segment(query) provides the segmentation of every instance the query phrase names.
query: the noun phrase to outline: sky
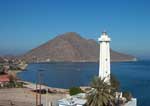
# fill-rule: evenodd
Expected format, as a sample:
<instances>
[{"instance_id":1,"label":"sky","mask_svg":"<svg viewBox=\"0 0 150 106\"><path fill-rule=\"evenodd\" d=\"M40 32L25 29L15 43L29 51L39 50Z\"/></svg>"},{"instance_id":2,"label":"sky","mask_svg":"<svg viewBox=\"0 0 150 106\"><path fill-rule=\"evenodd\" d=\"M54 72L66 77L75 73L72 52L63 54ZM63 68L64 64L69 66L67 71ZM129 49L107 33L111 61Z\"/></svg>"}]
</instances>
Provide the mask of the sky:
<instances>
[{"instance_id":1,"label":"sky","mask_svg":"<svg viewBox=\"0 0 150 106\"><path fill-rule=\"evenodd\" d=\"M5 55L19 55L24 53L46 42L60 34L67 32L77 32L82 36L88 39L93 39L97 40L100 35L102 31L106 30L108 34L112 39L111 44L111 48L117 51L133 55L142 58L150 58L150 0L0 0L0 54Z\"/></svg>"}]
</instances>

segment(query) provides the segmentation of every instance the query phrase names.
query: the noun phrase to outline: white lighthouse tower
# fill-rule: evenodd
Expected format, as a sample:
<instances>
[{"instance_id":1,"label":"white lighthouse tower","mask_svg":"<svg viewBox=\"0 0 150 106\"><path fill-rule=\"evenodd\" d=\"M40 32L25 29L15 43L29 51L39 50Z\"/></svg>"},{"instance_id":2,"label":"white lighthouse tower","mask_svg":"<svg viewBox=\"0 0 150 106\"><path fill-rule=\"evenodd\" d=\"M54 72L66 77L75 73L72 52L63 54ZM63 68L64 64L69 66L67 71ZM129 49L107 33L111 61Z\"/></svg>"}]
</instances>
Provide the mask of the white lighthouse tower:
<instances>
[{"instance_id":1,"label":"white lighthouse tower","mask_svg":"<svg viewBox=\"0 0 150 106\"><path fill-rule=\"evenodd\" d=\"M102 80L103 78L106 83L110 83L110 44L109 44L111 40L108 36L106 32L102 32L102 34L100 38L98 40L100 43L100 47L99 62L99 76Z\"/></svg>"}]
</instances>

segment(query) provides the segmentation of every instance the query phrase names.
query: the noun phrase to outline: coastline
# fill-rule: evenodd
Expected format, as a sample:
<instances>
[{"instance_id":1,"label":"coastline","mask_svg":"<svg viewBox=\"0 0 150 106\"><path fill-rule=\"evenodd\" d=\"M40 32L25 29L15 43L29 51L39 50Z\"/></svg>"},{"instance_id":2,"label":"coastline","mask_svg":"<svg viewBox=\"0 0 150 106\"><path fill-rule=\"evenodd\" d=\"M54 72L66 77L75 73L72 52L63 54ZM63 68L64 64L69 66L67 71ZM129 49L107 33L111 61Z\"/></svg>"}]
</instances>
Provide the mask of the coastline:
<instances>
[{"instance_id":1,"label":"coastline","mask_svg":"<svg viewBox=\"0 0 150 106\"><path fill-rule=\"evenodd\" d=\"M66 62L66 61L57 61L57 62L56 61L54 62L54 61L51 61L51 62L38 62L38 63L28 63L28 64L44 64L44 63L80 63L80 61L76 61L76 62L74 62L72 61L72 62L69 62L69 61ZM33 87L35 89L36 84L34 82L26 81L21 79L19 80L30 85L30 86L26 86L26 87L31 88ZM50 89L58 91L57 90L65 90L65 91L69 89L64 89L64 88L56 88L56 87L50 87L50 86L41 85L43 86L43 88L49 88ZM119 62L122 63L123 62L124 63L124 62L137 62L137 60L136 61L128 61L128 60L125 60L125 61L113 61L114 63L119 63ZM26 68L21 70L17 70L17 71L11 71L16 73L16 76L19 73L23 72L23 70L25 70ZM83 62L83 61L81 63L98 63L98 62ZM32 86L30 87L30 86ZM26 67L27 67L27 66ZM82 87L82 86L81 87ZM84 87L83 87L84 88ZM86 87L85 88L86 88Z\"/></svg>"},{"instance_id":2,"label":"coastline","mask_svg":"<svg viewBox=\"0 0 150 106\"><path fill-rule=\"evenodd\" d=\"M67 63L97 63L100 61L94 61L96 60L90 61L91 60L87 61L89 60L83 60L75 61L77 60L73 61L63 61L59 60L61 61L57 60L59 61L44 61L32 62L28 62L28 64L32 64L45 63L64 63L62 62ZM115 62L113 63L118 62L116 63L121 62L136 62L139 60L136 58L129 60L114 60L110 62Z\"/></svg>"},{"instance_id":3,"label":"coastline","mask_svg":"<svg viewBox=\"0 0 150 106\"><path fill-rule=\"evenodd\" d=\"M41 89L43 89L51 91L53 93L60 93L63 94L61 93L68 94L69 93L68 89L60 88L51 87L44 85L41 84ZM37 88L36 89L36 84L31 82L20 80L20 81L24 83L23 87L33 90L40 89L39 86L39 84Z\"/></svg>"},{"instance_id":4,"label":"coastline","mask_svg":"<svg viewBox=\"0 0 150 106\"><path fill-rule=\"evenodd\" d=\"M10 70L7 72L14 72L16 74L21 72L27 68L28 64L25 64L20 66L21 69L17 70Z\"/></svg>"},{"instance_id":5,"label":"coastline","mask_svg":"<svg viewBox=\"0 0 150 106\"><path fill-rule=\"evenodd\" d=\"M41 85L41 89L48 89L53 92L58 93L63 93L68 94L68 89L60 88L50 87L45 85ZM23 87L33 90L36 90L36 84L32 82L22 80L22 79L17 80L24 83ZM25 64L22 68L21 70L9 70L8 74L15 74L17 76L18 73L20 73L27 68L28 64ZM39 88L38 87L38 89L39 89Z\"/></svg>"}]
</instances>

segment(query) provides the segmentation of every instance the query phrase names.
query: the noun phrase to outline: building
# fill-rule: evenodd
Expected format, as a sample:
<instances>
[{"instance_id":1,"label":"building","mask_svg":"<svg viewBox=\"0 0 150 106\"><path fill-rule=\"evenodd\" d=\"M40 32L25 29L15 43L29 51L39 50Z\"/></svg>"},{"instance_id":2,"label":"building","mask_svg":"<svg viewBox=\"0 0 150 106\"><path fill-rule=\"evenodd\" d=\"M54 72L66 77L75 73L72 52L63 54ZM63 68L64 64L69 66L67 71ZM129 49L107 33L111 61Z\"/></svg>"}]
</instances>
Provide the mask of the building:
<instances>
[{"instance_id":1,"label":"building","mask_svg":"<svg viewBox=\"0 0 150 106\"><path fill-rule=\"evenodd\" d=\"M111 74L110 69L110 44L109 44L111 40L108 36L106 32L102 32L102 34L100 38L98 40L100 44L100 48L99 61L99 77L102 79L104 79L104 81L109 83L110 81L110 72Z\"/></svg>"},{"instance_id":2,"label":"building","mask_svg":"<svg viewBox=\"0 0 150 106\"><path fill-rule=\"evenodd\" d=\"M62 99L58 101L58 106L84 106L84 104L85 104L87 100L84 98L86 98L86 94L85 93L81 93L73 96L71 96L67 98Z\"/></svg>"},{"instance_id":3,"label":"building","mask_svg":"<svg viewBox=\"0 0 150 106\"><path fill-rule=\"evenodd\" d=\"M10 82L9 76L7 75L0 75L0 86L4 87L3 86L4 84Z\"/></svg>"}]
</instances>

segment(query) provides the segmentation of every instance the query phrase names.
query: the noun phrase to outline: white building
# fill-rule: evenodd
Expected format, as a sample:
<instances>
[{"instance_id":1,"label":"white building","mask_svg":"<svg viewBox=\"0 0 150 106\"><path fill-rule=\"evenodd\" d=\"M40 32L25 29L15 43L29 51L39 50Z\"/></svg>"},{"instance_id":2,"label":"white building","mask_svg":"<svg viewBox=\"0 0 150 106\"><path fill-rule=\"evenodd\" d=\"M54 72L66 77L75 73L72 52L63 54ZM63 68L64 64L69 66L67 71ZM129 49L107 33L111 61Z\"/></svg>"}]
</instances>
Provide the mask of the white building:
<instances>
[{"instance_id":1,"label":"white building","mask_svg":"<svg viewBox=\"0 0 150 106\"><path fill-rule=\"evenodd\" d=\"M104 79L104 81L109 83L110 79L110 44L109 44L111 40L108 36L106 32L103 32L101 36L98 40L100 43L100 47L99 62L99 77L102 79Z\"/></svg>"},{"instance_id":2,"label":"white building","mask_svg":"<svg viewBox=\"0 0 150 106\"><path fill-rule=\"evenodd\" d=\"M86 94L85 93L81 93L73 96L71 96L67 98L62 99L58 101L58 106L84 106L84 104L85 104L87 100L84 98L86 98Z\"/></svg>"}]
</instances>

